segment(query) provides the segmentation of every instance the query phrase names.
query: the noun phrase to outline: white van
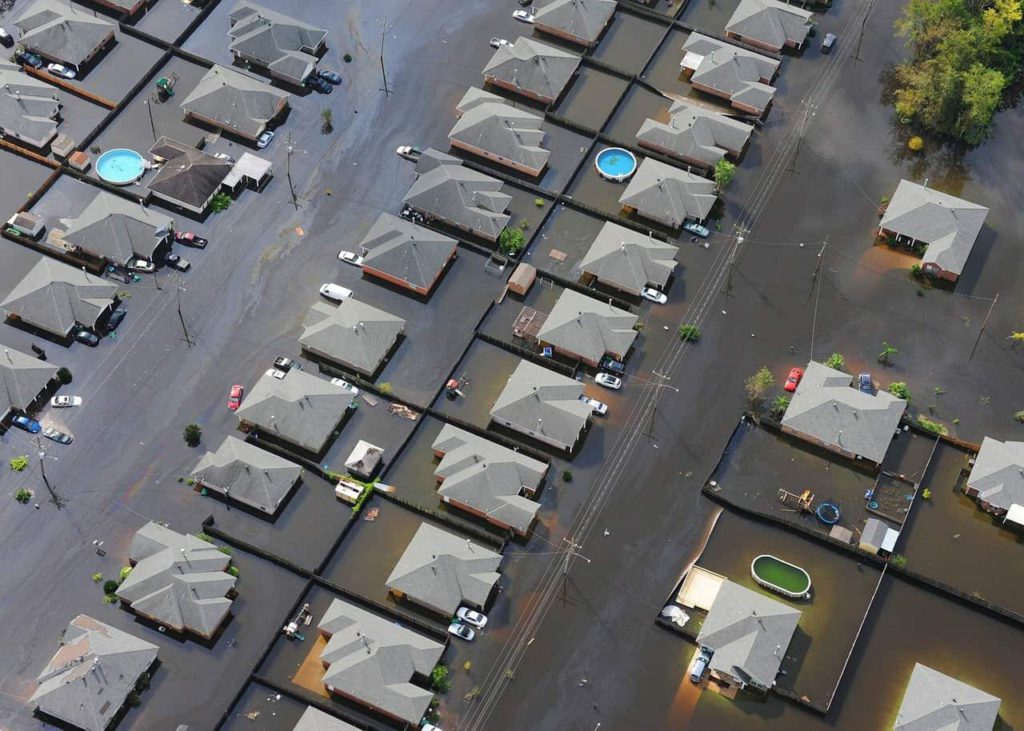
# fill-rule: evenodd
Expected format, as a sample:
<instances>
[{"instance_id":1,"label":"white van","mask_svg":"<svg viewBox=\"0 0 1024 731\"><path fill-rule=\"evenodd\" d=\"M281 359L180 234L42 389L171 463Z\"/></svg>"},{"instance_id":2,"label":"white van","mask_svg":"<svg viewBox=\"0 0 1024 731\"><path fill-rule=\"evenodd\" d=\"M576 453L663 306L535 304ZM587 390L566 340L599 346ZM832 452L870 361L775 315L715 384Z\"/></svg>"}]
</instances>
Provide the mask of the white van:
<instances>
[{"instance_id":1,"label":"white van","mask_svg":"<svg viewBox=\"0 0 1024 731\"><path fill-rule=\"evenodd\" d=\"M326 283L321 286L319 291L321 295L328 299L339 303L348 298L354 296L352 291L340 285L333 283Z\"/></svg>"}]
</instances>

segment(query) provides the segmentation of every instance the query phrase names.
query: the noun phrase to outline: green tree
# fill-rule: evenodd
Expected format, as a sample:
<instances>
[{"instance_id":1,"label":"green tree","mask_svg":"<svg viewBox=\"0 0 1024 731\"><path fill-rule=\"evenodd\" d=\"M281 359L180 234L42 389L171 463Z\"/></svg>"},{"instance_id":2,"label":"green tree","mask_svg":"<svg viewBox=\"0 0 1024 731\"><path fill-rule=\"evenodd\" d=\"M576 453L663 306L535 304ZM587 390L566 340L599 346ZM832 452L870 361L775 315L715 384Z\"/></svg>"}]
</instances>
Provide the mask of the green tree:
<instances>
[{"instance_id":1,"label":"green tree","mask_svg":"<svg viewBox=\"0 0 1024 731\"><path fill-rule=\"evenodd\" d=\"M32 491L22 488L16 491L15 496L16 501L22 504L27 504L32 498Z\"/></svg>"},{"instance_id":2,"label":"green tree","mask_svg":"<svg viewBox=\"0 0 1024 731\"><path fill-rule=\"evenodd\" d=\"M198 424L190 423L184 428L183 437L186 444L190 447L195 447L200 444L202 433L202 429Z\"/></svg>"},{"instance_id":3,"label":"green tree","mask_svg":"<svg viewBox=\"0 0 1024 731\"><path fill-rule=\"evenodd\" d=\"M58 369L57 375L58 379L63 385L67 385L71 383L73 377L71 372L67 367L62 367Z\"/></svg>"},{"instance_id":4,"label":"green tree","mask_svg":"<svg viewBox=\"0 0 1024 731\"><path fill-rule=\"evenodd\" d=\"M442 664L438 664L432 670L430 674L430 684L432 689L438 692L447 692L451 686L451 682L449 678L449 671L448 667Z\"/></svg>"},{"instance_id":5,"label":"green tree","mask_svg":"<svg viewBox=\"0 0 1024 731\"><path fill-rule=\"evenodd\" d=\"M843 370L845 363L845 358L839 352L834 352L824 361L824 365L835 370Z\"/></svg>"},{"instance_id":6,"label":"green tree","mask_svg":"<svg viewBox=\"0 0 1024 731\"><path fill-rule=\"evenodd\" d=\"M725 158L721 158L715 165L714 170L714 178L718 192L724 190L735 176L736 166Z\"/></svg>"},{"instance_id":7,"label":"green tree","mask_svg":"<svg viewBox=\"0 0 1024 731\"><path fill-rule=\"evenodd\" d=\"M679 326L678 331L679 336L683 341L690 342L696 342L700 340L701 336L701 331L696 325L687 324Z\"/></svg>"},{"instance_id":8,"label":"green tree","mask_svg":"<svg viewBox=\"0 0 1024 731\"><path fill-rule=\"evenodd\" d=\"M511 256L515 256L521 251L525 244L525 236L522 230L516 227L506 227L499 236L498 240L499 250L504 254Z\"/></svg>"},{"instance_id":9,"label":"green tree","mask_svg":"<svg viewBox=\"0 0 1024 731\"><path fill-rule=\"evenodd\" d=\"M763 367L746 380L745 384L745 388L748 404L752 412L758 416L763 412L765 399L768 392L774 385L774 380L770 371L767 367Z\"/></svg>"},{"instance_id":10,"label":"green tree","mask_svg":"<svg viewBox=\"0 0 1024 731\"><path fill-rule=\"evenodd\" d=\"M322 123L321 128L323 134L329 134L333 129L333 111L329 108L325 108L321 110L321 117Z\"/></svg>"},{"instance_id":11,"label":"green tree","mask_svg":"<svg viewBox=\"0 0 1024 731\"><path fill-rule=\"evenodd\" d=\"M905 382L895 382L890 384L888 388L889 393L899 398L909 401L911 397L910 391Z\"/></svg>"},{"instance_id":12,"label":"green tree","mask_svg":"<svg viewBox=\"0 0 1024 731\"><path fill-rule=\"evenodd\" d=\"M29 460L27 456L23 455L21 456L12 457L9 461L9 465L10 469L16 472L21 472L25 470L29 464Z\"/></svg>"},{"instance_id":13,"label":"green tree","mask_svg":"<svg viewBox=\"0 0 1024 731\"><path fill-rule=\"evenodd\" d=\"M780 419L785 413L788 408L791 400L788 396L780 395L774 398L770 408L770 412L773 417Z\"/></svg>"}]
</instances>

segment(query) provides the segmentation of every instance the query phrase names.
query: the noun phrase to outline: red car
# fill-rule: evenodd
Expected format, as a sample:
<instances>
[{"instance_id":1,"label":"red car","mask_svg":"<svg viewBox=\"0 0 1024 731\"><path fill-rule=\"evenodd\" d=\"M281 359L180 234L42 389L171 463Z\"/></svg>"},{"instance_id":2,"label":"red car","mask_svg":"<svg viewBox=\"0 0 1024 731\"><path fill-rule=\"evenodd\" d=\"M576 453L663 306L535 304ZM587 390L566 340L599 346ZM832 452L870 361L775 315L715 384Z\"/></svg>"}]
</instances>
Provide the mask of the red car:
<instances>
[{"instance_id":1,"label":"red car","mask_svg":"<svg viewBox=\"0 0 1024 731\"><path fill-rule=\"evenodd\" d=\"M244 391L243 385L234 385L231 389L227 403L228 408L233 411L239 409Z\"/></svg>"},{"instance_id":2,"label":"red car","mask_svg":"<svg viewBox=\"0 0 1024 731\"><path fill-rule=\"evenodd\" d=\"M796 389L804 373L803 368L795 367L790 370L784 386L784 389L788 392L794 392Z\"/></svg>"}]
</instances>

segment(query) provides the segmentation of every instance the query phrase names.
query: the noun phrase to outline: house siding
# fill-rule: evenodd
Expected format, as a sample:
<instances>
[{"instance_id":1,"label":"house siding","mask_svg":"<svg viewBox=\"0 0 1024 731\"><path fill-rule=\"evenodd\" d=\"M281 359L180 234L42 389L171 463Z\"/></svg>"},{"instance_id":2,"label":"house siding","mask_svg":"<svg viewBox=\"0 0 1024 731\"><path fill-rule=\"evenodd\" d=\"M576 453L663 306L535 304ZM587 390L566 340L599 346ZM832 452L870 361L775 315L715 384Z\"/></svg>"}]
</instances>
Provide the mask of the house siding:
<instances>
[{"instance_id":1,"label":"house siding","mask_svg":"<svg viewBox=\"0 0 1024 731\"><path fill-rule=\"evenodd\" d=\"M475 146L454 138L449 138L450 144L454 147L466 151L484 158L496 163L517 171L535 177L539 175L546 166L538 168L531 167L508 159L481 148Z\"/></svg>"},{"instance_id":2,"label":"house siding","mask_svg":"<svg viewBox=\"0 0 1024 731\"><path fill-rule=\"evenodd\" d=\"M511 92L534 100L552 106L557 99L541 95L526 89L518 87L511 83L491 75L486 75L484 80L488 83Z\"/></svg>"},{"instance_id":3,"label":"house siding","mask_svg":"<svg viewBox=\"0 0 1024 731\"><path fill-rule=\"evenodd\" d=\"M560 38L587 48L595 46L607 27L607 22L597 37L593 41L574 35L564 30L542 23L536 23L535 27L543 33Z\"/></svg>"},{"instance_id":4,"label":"house siding","mask_svg":"<svg viewBox=\"0 0 1024 731\"><path fill-rule=\"evenodd\" d=\"M880 464L866 457L857 454L843 449L786 425L779 426L783 432L797 437L809 443L813 444L836 454L852 459L862 461L877 467Z\"/></svg>"},{"instance_id":5,"label":"house siding","mask_svg":"<svg viewBox=\"0 0 1024 731\"><path fill-rule=\"evenodd\" d=\"M494 422L527 436L535 440L566 451L571 451L575 444L565 444L555 439L546 436L533 430L527 429L519 425L498 417L492 417Z\"/></svg>"},{"instance_id":6,"label":"house siding","mask_svg":"<svg viewBox=\"0 0 1024 731\"><path fill-rule=\"evenodd\" d=\"M444 265L427 287L417 287L405 280L373 267L364 265L362 270L365 275L377 278L405 289L418 295L425 296L431 293L447 269L457 256L457 248L446 261Z\"/></svg>"}]
</instances>

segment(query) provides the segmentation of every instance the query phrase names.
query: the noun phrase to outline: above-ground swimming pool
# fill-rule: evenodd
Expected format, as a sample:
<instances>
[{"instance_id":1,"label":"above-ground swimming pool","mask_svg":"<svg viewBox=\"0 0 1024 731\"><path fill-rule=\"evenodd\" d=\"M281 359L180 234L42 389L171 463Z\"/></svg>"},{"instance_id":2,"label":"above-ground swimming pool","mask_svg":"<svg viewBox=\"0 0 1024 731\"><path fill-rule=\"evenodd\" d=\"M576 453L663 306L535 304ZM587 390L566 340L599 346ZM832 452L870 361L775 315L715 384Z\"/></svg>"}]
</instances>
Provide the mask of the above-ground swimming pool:
<instances>
[{"instance_id":1,"label":"above-ground swimming pool","mask_svg":"<svg viewBox=\"0 0 1024 731\"><path fill-rule=\"evenodd\" d=\"M622 148L614 147L602 150L597 156L595 166L599 174L605 179L617 182L625 181L635 172L637 165L636 157L630 152Z\"/></svg>"},{"instance_id":2,"label":"above-ground swimming pool","mask_svg":"<svg viewBox=\"0 0 1024 731\"><path fill-rule=\"evenodd\" d=\"M96 162L96 171L100 178L107 182L117 185L126 185L136 182L143 174L145 170L145 162L142 156L133 150L120 148L110 150L100 155Z\"/></svg>"},{"instance_id":3,"label":"above-ground swimming pool","mask_svg":"<svg viewBox=\"0 0 1024 731\"><path fill-rule=\"evenodd\" d=\"M770 555L763 554L756 557L751 564L751 575L757 583L765 588L792 599L810 598L811 580L807 572L800 567Z\"/></svg>"}]
</instances>

